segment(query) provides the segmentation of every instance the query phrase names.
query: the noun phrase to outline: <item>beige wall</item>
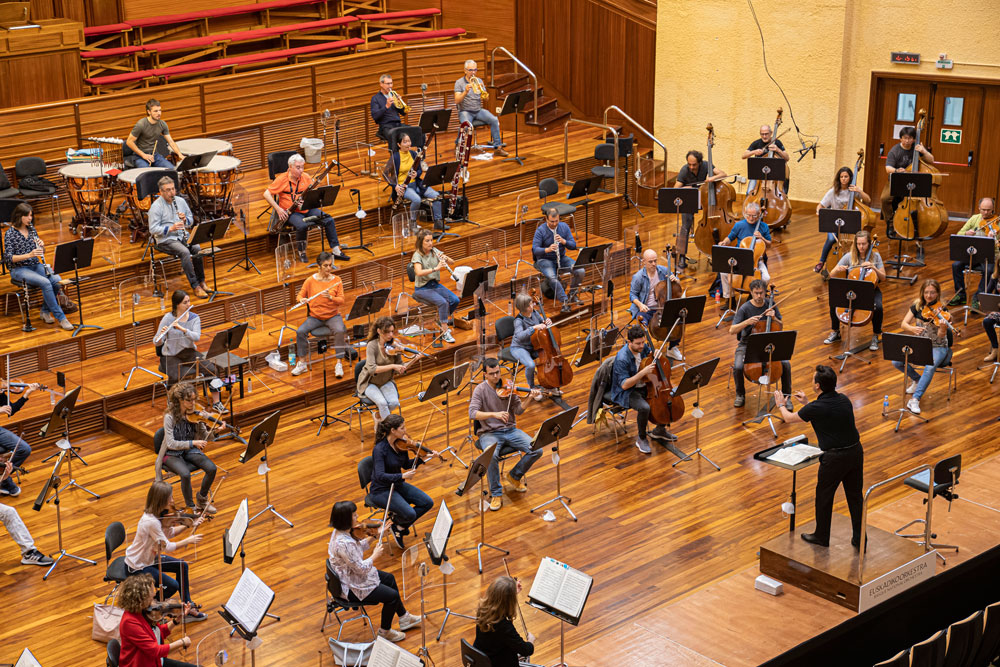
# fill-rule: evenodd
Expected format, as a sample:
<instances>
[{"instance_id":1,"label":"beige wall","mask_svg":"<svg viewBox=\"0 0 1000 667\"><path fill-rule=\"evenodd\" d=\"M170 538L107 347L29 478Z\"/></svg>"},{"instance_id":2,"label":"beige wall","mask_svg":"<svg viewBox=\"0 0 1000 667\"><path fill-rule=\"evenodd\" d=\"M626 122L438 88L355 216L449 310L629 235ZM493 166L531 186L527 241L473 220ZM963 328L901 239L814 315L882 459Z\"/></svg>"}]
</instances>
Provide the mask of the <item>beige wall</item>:
<instances>
[{"instance_id":1,"label":"beige wall","mask_svg":"<svg viewBox=\"0 0 1000 667\"><path fill-rule=\"evenodd\" d=\"M753 3L764 34L770 72L783 87L802 133L819 135L818 156L790 162L793 199L819 201L840 165L854 165L857 149L865 146L871 71L927 74L1000 79L1000 67L960 65L949 71L935 69L934 62L942 51L957 62L1000 64L993 17L997 5L990 1L960 0L944 3L921 0L816 0L807 3L782 0L757 0ZM737 0L668 0L659 2L657 26L655 133L668 146L672 170L681 167L687 149L705 150L705 123L713 122L716 132L715 164L730 173L744 172L741 152L756 138L759 124L773 122L778 105L785 109L785 127L793 127L787 104L764 70L759 36L747 3ZM925 63L918 66L889 64L889 55L892 50L920 52ZM789 151L800 146L793 129L781 138Z\"/></svg>"}]
</instances>

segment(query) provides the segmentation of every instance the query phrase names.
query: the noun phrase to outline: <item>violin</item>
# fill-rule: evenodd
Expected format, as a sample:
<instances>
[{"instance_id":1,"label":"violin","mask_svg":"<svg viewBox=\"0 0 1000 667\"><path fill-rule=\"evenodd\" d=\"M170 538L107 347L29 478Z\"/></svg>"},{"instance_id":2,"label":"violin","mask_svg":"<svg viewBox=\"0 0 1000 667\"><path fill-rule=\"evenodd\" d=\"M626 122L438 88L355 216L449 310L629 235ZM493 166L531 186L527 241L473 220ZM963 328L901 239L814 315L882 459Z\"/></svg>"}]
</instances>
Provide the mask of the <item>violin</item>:
<instances>
[{"instance_id":1,"label":"violin","mask_svg":"<svg viewBox=\"0 0 1000 667\"><path fill-rule=\"evenodd\" d=\"M239 435L239 427L229 424L222 419L221 415L205 411L196 405L194 410L188 412L185 416L187 420L193 423L203 423L209 428L213 436L215 431L229 429Z\"/></svg>"},{"instance_id":2,"label":"violin","mask_svg":"<svg viewBox=\"0 0 1000 667\"><path fill-rule=\"evenodd\" d=\"M508 380L496 388L497 396L502 399L510 398L515 393L519 392L524 393L529 393L533 390L530 387L516 386L513 380ZM540 387L535 388L543 395L554 395L558 392Z\"/></svg>"},{"instance_id":3,"label":"violin","mask_svg":"<svg viewBox=\"0 0 1000 667\"><path fill-rule=\"evenodd\" d=\"M537 330L532 333L530 338L533 348L539 355L536 361L536 376L540 385L552 389L567 385L573 380L573 372L570 362L563 357L561 351L561 334L555 326L550 326L541 331ZM538 298L536 289L531 289L530 294L541 314L544 322L547 318L540 298Z\"/></svg>"},{"instance_id":4,"label":"violin","mask_svg":"<svg viewBox=\"0 0 1000 667\"><path fill-rule=\"evenodd\" d=\"M761 211L761 219L766 222L771 230L784 228L790 222L792 210L786 194L784 192L782 181L766 180L759 180L752 191L748 192L744 200L744 216L746 205L752 202L759 203ZM778 139L778 130L782 122L783 109L779 106L772 134L772 143ZM787 163L785 169L785 179L788 179L789 169ZM769 150L767 154L768 158L774 158L774 152Z\"/></svg>"},{"instance_id":5,"label":"violin","mask_svg":"<svg viewBox=\"0 0 1000 667\"><path fill-rule=\"evenodd\" d=\"M646 379L647 393L647 401L650 406L649 420L656 424L667 425L680 419L684 412L684 404L682 396L674 396L670 378L671 367L669 363L664 362L662 355L652 353L642 361L641 369L654 364L657 371ZM651 348L655 349L648 328L643 326L647 341ZM667 341L663 341L660 345L661 350Z\"/></svg>"},{"instance_id":6,"label":"violin","mask_svg":"<svg viewBox=\"0 0 1000 667\"><path fill-rule=\"evenodd\" d=\"M699 187L701 201L706 203L695 226L694 239L696 247L704 254L710 256L712 245L728 235L738 218L731 208L737 196L731 184L721 180L702 183ZM706 128L708 132L706 156L708 179L714 175L714 166L712 154L715 138L713 125L709 123Z\"/></svg>"},{"instance_id":7,"label":"violin","mask_svg":"<svg viewBox=\"0 0 1000 667\"><path fill-rule=\"evenodd\" d=\"M1000 236L1000 213L990 218L985 218L980 221L975 230L976 234L985 235L987 236L992 234L995 237Z\"/></svg>"},{"instance_id":8,"label":"violin","mask_svg":"<svg viewBox=\"0 0 1000 667\"><path fill-rule=\"evenodd\" d=\"M170 618L176 622L179 615L174 613L183 609L185 604L177 600L155 600L152 604L143 610L144 615L152 622L158 622L166 618Z\"/></svg>"},{"instance_id":9,"label":"violin","mask_svg":"<svg viewBox=\"0 0 1000 667\"><path fill-rule=\"evenodd\" d=\"M354 539L360 541L369 537L377 537L382 527L382 521L378 520L368 520L370 521L359 522L352 526L349 532Z\"/></svg>"},{"instance_id":10,"label":"violin","mask_svg":"<svg viewBox=\"0 0 1000 667\"><path fill-rule=\"evenodd\" d=\"M952 317L940 300L934 302L929 304L925 304L921 312L921 317L927 321L945 325L954 333L961 335L952 324Z\"/></svg>"},{"instance_id":11,"label":"violin","mask_svg":"<svg viewBox=\"0 0 1000 667\"><path fill-rule=\"evenodd\" d=\"M183 526L187 528L193 528L198 525L204 520L211 520L214 516L209 514L202 515L180 511L172 502L159 516L160 521L163 528L179 526Z\"/></svg>"},{"instance_id":12,"label":"violin","mask_svg":"<svg viewBox=\"0 0 1000 667\"><path fill-rule=\"evenodd\" d=\"M841 322L854 326L862 326L868 323L874 311L836 307L836 315ZM873 269L864 268L859 265L849 269L847 278L853 280L863 280L871 282L877 286L879 280L877 272ZM867 254L862 263L869 263L875 248L879 243L876 235L872 235Z\"/></svg>"},{"instance_id":13,"label":"violin","mask_svg":"<svg viewBox=\"0 0 1000 667\"><path fill-rule=\"evenodd\" d=\"M672 299L672 282L671 278L674 274L672 262L673 258L673 247L668 246L665 250L667 257L667 266L668 272L665 279L657 283L653 290L658 306L657 314L651 319L649 329L653 337L657 340L662 340L671 334L671 328L657 324L660 320L659 316L666 302ZM681 332L680 328L674 328L674 332L670 339L671 344L681 339Z\"/></svg>"},{"instance_id":14,"label":"violin","mask_svg":"<svg viewBox=\"0 0 1000 667\"><path fill-rule=\"evenodd\" d=\"M782 371L782 364L779 360L778 361L744 364L744 377L749 381L756 383L761 380L763 384L770 384L770 382L765 382L764 379L775 380L781 377ZM782 323L769 315L753 325L751 333L766 333L782 330ZM768 288L769 292L768 297L770 304L768 310L772 311L776 308L775 297L777 291L773 283Z\"/></svg>"},{"instance_id":15,"label":"violin","mask_svg":"<svg viewBox=\"0 0 1000 667\"><path fill-rule=\"evenodd\" d=\"M926 110L922 108L919 112L919 120L917 124L911 166L911 173L929 173L933 174L931 196L927 198L907 197L900 202L892 219L894 229L903 238L910 239L939 236L948 227L948 213L943 204L937 197L937 189L941 184L943 179L939 170L931 164L922 160L915 147L921 143L921 138L926 122ZM883 197L889 196L890 186L888 182L883 192Z\"/></svg>"},{"instance_id":16,"label":"violin","mask_svg":"<svg viewBox=\"0 0 1000 667\"><path fill-rule=\"evenodd\" d=\"M10 394L20 394L30 387L32 383L16 382L2 382L2 387ZM39 391L50 391L50 389L45 385L39 383L36 390Z\"/></svg>"}]
</instances>

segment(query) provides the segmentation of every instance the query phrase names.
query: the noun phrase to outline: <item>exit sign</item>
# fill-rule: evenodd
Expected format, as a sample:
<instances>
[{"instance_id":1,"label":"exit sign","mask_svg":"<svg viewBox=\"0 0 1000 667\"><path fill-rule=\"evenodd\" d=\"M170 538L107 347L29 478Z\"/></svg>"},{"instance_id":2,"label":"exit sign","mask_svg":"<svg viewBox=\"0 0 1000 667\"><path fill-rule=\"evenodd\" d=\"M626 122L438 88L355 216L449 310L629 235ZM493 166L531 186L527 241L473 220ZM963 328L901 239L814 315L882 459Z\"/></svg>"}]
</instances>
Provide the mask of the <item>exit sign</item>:
<instances>
[{"instance_id":1,"label":"exit sign","mask_svg":"<svg viewBox=\"0 0 1000 667\"><path fill-rule=\"evenodd\" d=\"M945 144L962 144L962 130L948 129L940 129L940 143Z\"/></svg>"},{"instance_id":2,"label":"exit sign","mask_svg":"<svg viewBox=\"0 0 1000 667\"><path fill-rule=\"evenodd\" d=\"M920 53L902 52L891 52L891 62L894 64L910 64L919 65L921 61L920 60Z\"/></svg>"}]
</instances>

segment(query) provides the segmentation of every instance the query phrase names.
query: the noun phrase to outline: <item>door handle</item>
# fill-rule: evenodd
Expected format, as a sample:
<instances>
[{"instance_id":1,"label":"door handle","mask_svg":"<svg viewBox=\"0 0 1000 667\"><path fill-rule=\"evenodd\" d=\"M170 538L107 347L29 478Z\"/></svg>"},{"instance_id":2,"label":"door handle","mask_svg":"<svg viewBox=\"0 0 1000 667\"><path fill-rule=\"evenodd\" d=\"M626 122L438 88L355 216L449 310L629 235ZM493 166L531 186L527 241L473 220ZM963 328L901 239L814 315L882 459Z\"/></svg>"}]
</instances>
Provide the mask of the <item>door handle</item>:
<instances>
[{"instance_id":1,"label":"door handle","mask_svg":"<svg viewBox=\"0 0 1000 667\"><path fill-rule=\"evenodd\" d=\"M885 153L885 144L880 142L879 147L879 156L882 157Z\"/></svg>"},{"instance_id":2,"label":"door handle","mask_svg":"<svg viewBox=\"0 0 1000 667\"><path fill-rule=\"evenodd\" d=\"M968 153L967 164L971 167L973 162L974 156L974 150L970 150Z\"/></svg>"}]
</instances>

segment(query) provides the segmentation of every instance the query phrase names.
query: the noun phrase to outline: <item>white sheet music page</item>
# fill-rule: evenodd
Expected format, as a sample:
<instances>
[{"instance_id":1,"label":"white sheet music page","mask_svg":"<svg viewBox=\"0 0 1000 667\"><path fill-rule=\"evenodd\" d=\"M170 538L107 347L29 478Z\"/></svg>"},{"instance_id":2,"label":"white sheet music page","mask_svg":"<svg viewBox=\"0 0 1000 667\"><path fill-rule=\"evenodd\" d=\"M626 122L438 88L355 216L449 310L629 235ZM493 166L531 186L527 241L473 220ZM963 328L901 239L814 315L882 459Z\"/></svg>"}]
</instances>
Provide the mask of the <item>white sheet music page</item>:
<instances>
[{"instance_id":1,"label":"white sheet music page","mask_svg":"<svg viewBox=\"0 0 1000 667\"><path fill-rule=\"evenodd\" d=\"M406 651L400 647L384 638L380 636L375 640L372 652L367 663L369 667L422 667L422 662L418 657Z\"/></svg>"},{"instance_id":2,"label":"white sheet music page","mask_svg":"<svg viewBox=\"0 0 1000 667\"><path fill-rule=\"evenodd\" d=\"M559 594L553 606L573 618L578 618L581 614L592 584L592 577L572 568L567 568Z\"/></svg>"},{"instance_id":3,"label":"white sheet music page","mask_svg":"<svg viewBox=\"0 0 1000 667\"><path fill-rule=\"evenodd\" d=\"M240 543L242 541L248 526L248 501L245 497L240 503L237 511L229 530L228 536L229 540L229 550L231 554L237 554Z\"/></svg>"},{"instance_id":4,"label":"white sheet music page","mask_svg":"<svg viewBox=\"0 0 1000 667\"><path fill-rule=\"evenodd\" d=\"M529 597L575 619L580 617L593 581L592 577L552 558L546 557L541 562L529 592Z\"/></svg>"},{"instance_id":5,"label":"white sheet music page","mask_svg":"<svg viewBox=\"0 0 1000 667\"><path fill-rule=\"evenodd\" d=\"M435 558L439 558L442 554L452 526L453 520L446 503L442 500L430 537L430 542L432 549L432 553Z\"/></svg>"},{"instance_id":6,"label":"white sheet music page","mask_svg":"<svg viewBox=\"0 0 1000 667\"><path fill-rule=\"evenodd\" d=\"M255 632L274 598L274 592L256 575L250 569L246 569L242 575L225 606L225 608L242 627L251 632Z\"/></svg>"},{"instance_id":7,"label":"white sheet music page","mask_svg":"<svg viewBox=\"0 0 1000 667\"><path fill-rule=\"evenodd\" d=\"M804 444L799 444L789 447L783 448L768 456L768 460L779 462L788 465L795 465L822 454L822 450L816 447Z\"/></svg>"},{"instance_id":8,"label":"white sheet music page","mask_svg":"<svg viewBox=\"0 0 1000 667\"><path fill-rule=\"evenodd\" d=\"M529 592L529 597L551 607L554 607L568 566L548 557L542 559Z\"/></svg>"}]
</instances>

